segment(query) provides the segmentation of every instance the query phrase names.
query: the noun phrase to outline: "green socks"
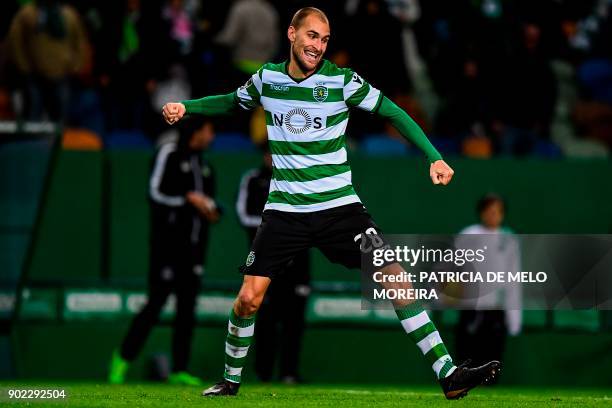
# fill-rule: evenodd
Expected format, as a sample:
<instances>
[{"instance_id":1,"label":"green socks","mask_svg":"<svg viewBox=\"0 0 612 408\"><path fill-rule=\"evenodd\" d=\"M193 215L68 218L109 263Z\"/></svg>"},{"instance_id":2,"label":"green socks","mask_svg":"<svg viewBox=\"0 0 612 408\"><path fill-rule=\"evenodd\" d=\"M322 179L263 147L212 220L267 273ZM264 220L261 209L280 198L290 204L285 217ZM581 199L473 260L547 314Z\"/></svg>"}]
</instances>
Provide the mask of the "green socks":
<instances>
[{"instance_id":1,"label":"green socks","mask_svg":"<svg viewBox=\"0 0 612 408\"><path fill-rule=\"evenodd\" d=\"M456 368L435 326L424 309L419 305L412 305L405 308L396 310L399 319L405 330L421 351L430 362L438 379L444 378L452 373ZM237 316L232 309L228 324L228 334L226 339L225 358L225 367L224 378L229 381L237 383L241 382L241 374L252 339L254 333L255 315L244 318Z\"/></svg>"},{"instance_id":2,"label":"green socks","mask_svg":"<svg viewBox=\"0 0 612 408\"><path fill-rule=\"evenodd\" d=\"M244 366L249 347L253 338L255 321L255 315L244 318L237 316L232 308L228 324L228 334L226 339L225 358L225 367L224 378L230 382L240 383L241 379L241 373Z\"/></svg>"},{"instance_id":3,"label":"green socks","mask_svg":"<svg viewBox=\"0 0 612 408\"><path fill-rule=\"evenodd\" d=\"M451 374L456 368L434 324L429 318L427 313L420 304L413 304L404 308L395 310L407 335L413 340L430 363L438 379L444 378Z\"/></svg>"}]
</instances>

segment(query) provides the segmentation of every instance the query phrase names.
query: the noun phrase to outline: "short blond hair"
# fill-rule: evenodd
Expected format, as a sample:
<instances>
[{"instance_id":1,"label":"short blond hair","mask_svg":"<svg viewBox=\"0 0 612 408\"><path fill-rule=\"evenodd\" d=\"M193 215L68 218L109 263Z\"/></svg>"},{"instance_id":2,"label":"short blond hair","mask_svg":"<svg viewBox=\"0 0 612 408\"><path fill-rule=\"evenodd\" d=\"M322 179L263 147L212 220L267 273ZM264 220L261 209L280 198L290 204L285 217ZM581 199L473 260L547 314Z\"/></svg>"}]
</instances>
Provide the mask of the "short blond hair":
<instances>
[{"instance_id":1,"label":"short blond hair","mask_svg":"<svg viewBox=\"0 0 612 408\"><path fill-rule=\"evenodd\" d=\"M320 19L322 21L329 25L329 21L325 13L321 10L317 8L313 7L305 7L298 10L294 15L291 21L290 25L297 29L302 25L304 21L308 16L313 14L317 15Z\"/></svg>"}]
</instances>

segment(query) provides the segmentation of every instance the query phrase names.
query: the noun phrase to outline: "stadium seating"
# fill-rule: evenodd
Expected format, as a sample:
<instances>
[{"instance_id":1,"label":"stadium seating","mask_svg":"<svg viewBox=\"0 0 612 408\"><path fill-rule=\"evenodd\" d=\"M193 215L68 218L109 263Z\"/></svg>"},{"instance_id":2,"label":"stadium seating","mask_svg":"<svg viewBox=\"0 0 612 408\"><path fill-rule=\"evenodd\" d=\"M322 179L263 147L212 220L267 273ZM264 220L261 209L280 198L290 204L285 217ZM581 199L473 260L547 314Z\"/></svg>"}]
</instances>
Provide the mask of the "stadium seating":
<instances>
[{"instance_id":1,"label":"stadium seating","mask_svg":"<svg viewBox=\"0 0 612 408\"><path fill-rule=\"evenodd\" d=\"M64 131L62 142L63 149L68 150L85 150L96 151L102 149L102 142L99 136L91 130L85 129L75 129L69 128Z\"/></svg>"},{"instance_id":2,"label":"stadium seating","mask_svg":"<svg viewBox=\"0 0 612 408\"><path fill-rule=\"evenodd\" d=\"M93 90L86 90L75 91L72 96L73 101L70 105L68 116L68 123L73 127L88 129L99 135L104 135L105 129L105 118L102 109L98 93Z\"/></svg>"},{"instance_id":3,"label":"stadium seating","mask_svg":"<svg viewBox=\"0 0 612 408\"><path fill-rule=\"evenodd\" d=\"M534 155L543 158L558 158L562 157L562 152L559 146L547 140L538 140L534 148Z\"/></svg>"},{"instance_id":4,"label":"stadium seating","mask_svg":"<svg viewBox=\"0 0 612 408\"><path fill-rule=\"evenodd\" d=\"M471 136L464 139L462 143L462 152L466 157L475 158L490 158L493 153L493 147L490 139L486 137Z\"/></svg>"},{"instance_id":5,"label":"stadium seating","mask_svg":"<svg viewBox=\"0 0 612 408\"><path fill-rule=\"evenodd\" d=\"M399 140L391 138L391 137L385 134L369 134L371 135L366 135L360 147L363 152L370 155L406 155L409 153L409 149L408 145Z\"/></svg>"},{"instance_id":6,"label":"stadium seating","mask_svg":"<svg viewBox=\"0 0 612 408\"><path fill-rule=\"evenodd\" d=\"M117 130L108 134L104 141L105 148L116 149L131 149L152 148L152 141L142 132L137 130Z\"/></svg>"},{"instance_id":7,"label":"stadium seating","mask_svg":"<svg viewBox=\"0 0 612 408\"><path fill-rule=\"evenodd\" d=\"M450 154L453 155L458 153L460 150L459 140L449 138L429 137L431 142L437 149L442 155L446 155Z\"/></svg>"},{"instance_id":8,"label":"stadium seating","mask_svg":"<svg viewBox=\"0 0 612 408\"><path fill-rule=\"evenodd\" d=\"M218 152L244 152L255 151L256 149L255 145L250 140L248 136L244 134L236 132L229 132L225 133L217 133L216 137L210 150Z\"/></svg>"}]
</instances>

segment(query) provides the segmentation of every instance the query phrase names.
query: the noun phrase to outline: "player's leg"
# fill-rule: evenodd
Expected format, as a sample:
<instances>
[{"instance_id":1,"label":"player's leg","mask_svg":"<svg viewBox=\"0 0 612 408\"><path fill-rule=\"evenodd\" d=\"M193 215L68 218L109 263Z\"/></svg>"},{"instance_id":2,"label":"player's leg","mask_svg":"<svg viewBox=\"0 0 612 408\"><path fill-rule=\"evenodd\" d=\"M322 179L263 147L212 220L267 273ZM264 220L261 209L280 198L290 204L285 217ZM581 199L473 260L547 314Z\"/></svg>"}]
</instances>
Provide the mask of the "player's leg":
<instances>
[{"instance_id":1,"label":"player's leg","mask_svg":"<svg viewBox=\"0 0 612 408\"><path fill-rule=\"evenodd\" d=\"M236 395L240 385L242 372L254 334L255 315L261 304L271 280L269 277L245 275L242 286L231 310L228 325L228 332L225 345L225 368L222 381L203 391L203 396L213 396Z\"/></svg>"},{"instance_id":2,"label":"player's leg","mask_svg":"<svg viewBox=\"0 0 612 408\"><path fill-rule=\"evenodd\" d=\"M204 391L203 396L233 395L237 393L240 384L242 371L248 350L254 333L255 315L261 304L272 278L280 273L297 253L304 250L310 246L310 227L307 216L303 214L284 213L277 211L265 211L262 215L262 220L245 263L240 269L244 276L243 284L231 310L228 325L228 333L226 342L225 367L223 381Z\"/></svg>"},{"instance_id":3,"label":"player's leg","mask_svg":"<svg viewBox=\"0 0 612 408\"><path fill-rule=\"evenodd\" d=\"M428 361L438 379L444 378L452 374L456 367L435 325L429 317L429 315L418 300L410 299L399 299L392 301L393 306L402 326L409 337L418 347ZM393 263L380 269L384 276L400 275L404 273L404 269L399 263ZM385 282L381 284L385 289L412 289L411 283L407 282Z\"/></svg>"},{"instance_id":4,"label":"player's leg","mask_svg":"<svg viewBox=\"0 0 612 408\"><path fill-rule=\"evenodd\" d=\"M362 206L358 205L345 206L344 211L338 211L329 214L330 217L337 218L337 222L330 224L326 233L322 234L322 239L319 244L322 251L332 262L339 263L351 268L361 268L361 253L360 248L365 240L369 241L366 246L370 245L383 246L384 239L379 229ZM438 379L444 378L452 373L456 368L435 326L419 302L405 300L394 300L393 305L397 315L405 331L429 361ZM404 272L403 268L397 263L393 263L382 268L383 274L387 276L400 274ZM411 289L411 283L386 282L381 285L387 289Z\"/></svg>"},{"instance_id":5,"label":"player's leg","mask_svg":"<svg viewBox=\"0 0 612 408\"><path fill-rule=\"evenodd\" d=\"M394 308L403 328L411 339L418 347L430 364L438 379L447 399L456 399L464 397L469 390L485 382L491 382L496 378L501 368L501 364L495 360L480 366L472 368L468 366L469 360L459 366L455 366L451 357L435 325L419 300L409 300L393 301ZM381 268L382 273L387 276L403 274L404 270L401 265L394 263ZM413 288L410 283L385 283L381 285L387 289L392 288L409 289Z\"/></svg>"},{"instance_id":6,"label":"player's leg","mask_svg":"<svg viewBox=\"0 0 612 408\"><path fill-rule=\"evenodd\" d=\"M266 292L271 282L270 277L245 275L241 289L234 303L234 306L230 313L230 319L228 325L228 334L226 344L226 362L224 377L227 381L240 382L242 369L246 360L246 356L254 334L255 315L262 303Z\"/></svg>"},{"instance_id":7,"label":"player's leg","mask_svg":"<svg viewBox=\"0 0 612 408\"><path fill-rule=\"evenodd\" d=\"M430 319L420 302L409 299L393 301L393 305L402 326L411 340L416 344L430 364L445 392L446 398L458 398L464 396L469 389L496 375L499 370L499 363L495 362L489 366L472 369L462 366L459 371L453 361L435 325ZM368 239L380 246L384 245L384 239L380 230L362 205L351 204L325 212L318 221L319 226L315 242L327 258L333 262L342 264L349 268L361 268L361 240ZM381 269L384 275L398 275L404 272L403 268L397 262L385 266ZM408 289L413 288L409 282L404 283L386 282L382 286L388 288L399 288ZM450 381L456 371L460 374L455 380Z\"/></svg>"}]
</instances>

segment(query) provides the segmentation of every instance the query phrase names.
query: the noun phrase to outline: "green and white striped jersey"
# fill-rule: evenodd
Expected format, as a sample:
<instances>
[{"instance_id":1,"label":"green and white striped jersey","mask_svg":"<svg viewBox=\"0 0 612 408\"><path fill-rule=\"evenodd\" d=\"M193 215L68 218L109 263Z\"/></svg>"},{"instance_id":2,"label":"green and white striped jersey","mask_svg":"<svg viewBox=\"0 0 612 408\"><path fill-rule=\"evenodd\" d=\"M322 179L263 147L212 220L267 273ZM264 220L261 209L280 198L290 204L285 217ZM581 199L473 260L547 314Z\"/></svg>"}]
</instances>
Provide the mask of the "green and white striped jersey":
<instances>
[{"instance_id":1,"label":"green and white striped jersey","mask_svg":"<svg viewBox=\"0 0 612 408\"><path fill-rule=\"evenodd\" d=\"M297 82L287 74L287 62L279 64L266 64L236 91L237 102L244 109L251 109L260 106L264 107L270 149L273 161L273 172L268 199L265 208L291 212L309 212L322 210L360 201L352 185L350 167L347 160L346 141L345 134L349 117L349 108L356 107L370 112L375 110L382 100L382 94L350 69L341 68L324 59L317 71L305 79Z\"/></svg>"}]
</instances>

